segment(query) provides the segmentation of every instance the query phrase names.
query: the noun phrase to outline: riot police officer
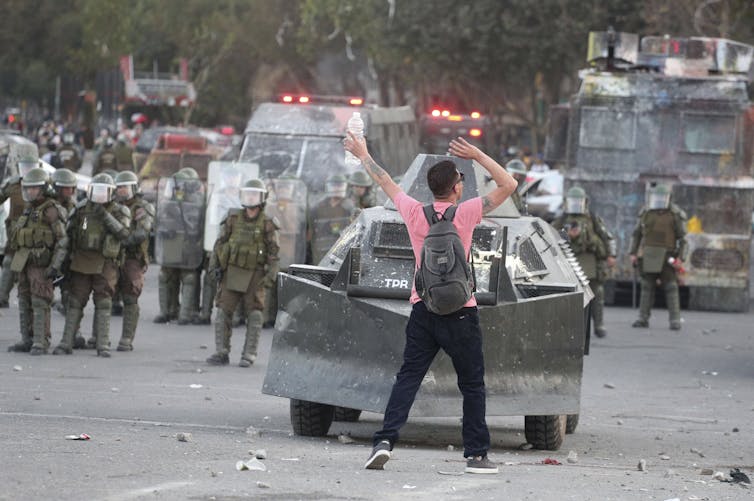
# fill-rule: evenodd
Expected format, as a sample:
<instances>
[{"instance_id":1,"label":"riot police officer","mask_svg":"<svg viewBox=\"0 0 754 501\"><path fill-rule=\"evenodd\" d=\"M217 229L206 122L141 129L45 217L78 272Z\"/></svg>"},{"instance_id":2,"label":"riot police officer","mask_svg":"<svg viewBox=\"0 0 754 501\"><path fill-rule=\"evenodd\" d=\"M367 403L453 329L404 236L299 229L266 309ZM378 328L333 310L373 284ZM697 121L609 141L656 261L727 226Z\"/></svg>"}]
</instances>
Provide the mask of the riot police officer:
<instances>
[{"instance_id":1,"label":"riot police officer","mask_svg":"<svg viewBox=\"0 0 754 501\"><path fill-rule=\"evenodd\" d=\"M118 135L116 144L113 151L116 157L117 171L134 171L133 160L133 149L129 144L128 138L122 133Z\"/></svg>"},{"instance_id":2,"label":"riot police officer","mask_svg":"<svg viewBox=\"0 0 754 501\"><path fill-rule=\"evenodd\" d=\"M564 202L564 214L553 221L552 226L557 229L565 231L571 247L582 269L589 280L589 284L594 294L594 298L591 304L591 316L594 323L594 332L597 337L604 337L606 333L604 322L604 283L607 277L607 267L614 266L617 249L614 237L607 229L603 221L588 209L588 198L582 187L574 186L567 191Z\"/></svg>"},{"instance_id":3,"label":"riot police officer","mask_svg":"<svg viewBox=\"0 0 754 501\"><path fill-rule=\"evenodd\" d=\"M77 179L74 173L70 170L66 168L62 168L56 170L51 177L52 185L56 201L69 213L72 211L76 204L76 199Z\"/></svg>"},{"instance_id":4,"label":"riot police officer","mask_svg":"<svg viewBox=\"0 0 754 501\"><path fill-rule=\"evenodd\" d=\"M341 232L351 222L355 209L353 203L346 197L347 181L342 174L334 174L327 178L325 185L325 197L310 211L307 236L311 247L312 262L318 264L337 240Z\"/></svg>"},{"instance_id":5,"label":"riot police officer","mask_svg":"<svg viewBox=\"0 0 754 501\"><path fill-rule=\"evenodd\" d=\"M64 168L74 172L76 172L80 169L82 162L81 157L77 148L74 144L74 140L75 136L73 132L65 132L63 135L63 145L58 149L57 154L60 162Z\"/></svg>"},{"instance_id":6,"label":"riot police officer","mask_svg":"<svg viewBox=\"0 0 754 501\"><path fill-rule=\"evenodd\" d=\"M84 309L91 293L94 301L93 338L87 343L95 345L98 356L110 357L109 326L113 295L117 284L119 267L123 256L122 244L129 236L131 217L129 209L113 200L115 185L113 179L108 174L98 174L92 178L88 191L88 198L78 203L69 218L68 229L70 252L70 294L67 306L65 326L61 342L54 350L54 354L71 354L75 334L79 329Z\"/></svg>"},{"instance_id":7,"label":"riot police officer","mask_svg":"<svg viewBox=\"0 0 754 501\"><path fill-rule=\"evenodd\" d=\"M114 145L112 138L106 136L102 143L102 147L98 153L95 162L93 172L94 175L101 173L109 169L118 172L118 160L113 147Z\"/></svg>"},{"instance_id":8,"label":"riot police officer","mask_svg":"<svg viewBox=\"0 0 754 501\"><path fill-rule=\"evenodd\" d=\"M64 208L69 217L76 205L75 194L76 196L77 178L73 172L64 168L56 170L51 177L56 202ZM60 288L61 301L56 306L57 310L65 315L70 291L70 282L65 278L59 282ZM73 345L73 349L81 349L86 347L86 341L77 330ZM67 278L68 272L64 263L63 269L58 269L62 276Z\"/></svg>"},{"instance_id":9,"label":"riot police officer","mask_svg":"<svg viewBox=\"0 0 754 501\"><path fill-rule=\"evenodd\" d=\"M649 319L654 301L655 286L658 280L662 283L665 293L671 330L681 330L680 303L677 270L685 259L687 250L686 236L686 215L684 211L671 202L670 188L663 184L658 184L649 189L647 205L640 213L638 223L633 232L630 250L630 257L633 265L638 266L641 277L640 311L639 317L631 326L639 328L649 327Z\"/></svg>"},{"instance_id":10,"label":"riot police officer","mask_svg":"<svg viewBox=\"0 0 754 501\"><path fill-rule=\"evenodd\" d=\"M13 351L30 351L30 355L39 355L47 353L49 345L48 333L50 308L53 297L53 280L58 276L64 262L67 246L67 236L65 230L66 211L52 199L45 196L48 180L48 174L41 168L34 168L25 175L22 181L23 200L27 203L24 212L17 220L12 235L15 251L11 267L19 276L18 296L19 300L19 321L22 341L11 347Z\"/></svg>"},{"instance_id":11,"label":"riot police officer","mask_svg":"<svg viewBox=\"0 0 754 501\"><path fill-rule=\"evenodd\" d=\"M28 172L39 165L38 159L31 157L24 157L19 159L17 163L18 175L7 178L0 187L0 205L10 198L10 211L5 221L6 229L6 235L10 237L14 224L22 214L26 205L23 199L21 181ZM0 277L0 308L7 308L9 304L9 297L17 277L11 269L11 264L14 253L14 243L9 239L9 243L6 247Z\"/></svg>"},{"instance_id":12,"label":"riot police officer","mask_svg":"<svg viewBox=\"0 0 754 501\"><path fill-rule=\"evenodd\" d=\"M373 181L364 171L359 170L350 175L348 183L349 198L356 209L364 209L376 206L376 196L372 189Z\"/></svg>"},{"instance_id":13,"label":"riot police officer","mask_svg":"<svg viewBox=\"0 0 754 501\"><path fill-rule=\"evenodd\" d=\"M241 190L242 211L231 211L222 226L214 248L212 269L219 269L218 275L222 277L217 305L218 310L215 322L215 335L216 353L208 358L207 362L212 365L225 365L229 363L232 314L242 298L247 310L246 337L239 367L250 367L256 359L258 342L262 326L266 290L275 285L278 268L278 252L279 248L276 222L264 214L267 191L263 182L257 178L247 182Z\"/></svg>"},{"instance_id":14,"label":"riot police officer","mask_svg":"<svg viewBox=\"0 0 754 501\"><path fill-rule=\"evenodd\" d=\"M158 283L160 314L154 319L154 323L165 323L177 318L178 324L183 325L192 323L197 309L197 294L199 283L200 270L204 259L203 238L203 227L205 207L204 187L196 171L191 168L183 168L172 177L162 179L158 193L155 244L155 256L157 263L161 265Z\"/></svg>"},{"instance_id":15,"label":"riot police officer","mask_svg":"<svg viewBox=\"0 0 754 501\"><path fill-rule=\"evenodd\" d=\"M205 240L212 228L214 231L227 216L229 210L240 208L240 191L242 180L241 171L233 164L222 166L217 187L211 195L211 199L208 203L207 216L205 227ZM217 291L217 281L215 277L215 271L209 267L212 262L212 251L206 252L202 267L204 271L202 283L200 310L193 322L198 325L207 325L211 324L212 311ZM205 250L208 243L205 241Z\"/></svg>"},{"instance_id":16,"label":"riot police officer","mask_svg":"<svg viewBox=\"0 0 754 501\"><path fill-rule=\"evenodd\" d=\"M155 210L151 203L145 200L139 191L137 175L131 171L123 171L115 177L116 193L116 199L130 210L131 216L130 234L123 244L124 256L117 288L123 300L123 318L121 338L117 347L117 351L133 351L133 341L139 317L139 308L138 301L144 285L144 278L148 265L148 252L149 238L155 214Z\"/></svg>"}]
</instances>

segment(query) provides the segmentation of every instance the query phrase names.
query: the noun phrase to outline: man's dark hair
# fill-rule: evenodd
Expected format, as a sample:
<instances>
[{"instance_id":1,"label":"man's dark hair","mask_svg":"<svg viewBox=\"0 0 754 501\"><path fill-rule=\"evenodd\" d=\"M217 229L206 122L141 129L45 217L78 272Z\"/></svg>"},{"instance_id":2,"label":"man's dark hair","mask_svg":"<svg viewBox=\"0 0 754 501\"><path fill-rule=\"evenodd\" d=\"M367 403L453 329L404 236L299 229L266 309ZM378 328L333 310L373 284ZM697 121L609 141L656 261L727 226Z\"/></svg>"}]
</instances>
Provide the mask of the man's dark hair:
<instances>
[{"instance_id":1,"label":"man's dark hair","mask_svg":"<svg viewBox=\"0 0 754 501\"><path fill-rule=\"evenodd\" d=\"M430 167L427 172L427 182L430 189L434 196L441 198L448 196L457 182L459 177L457 168L454 162L450 160L443 160Z\"/></svg>"}]
</instances>

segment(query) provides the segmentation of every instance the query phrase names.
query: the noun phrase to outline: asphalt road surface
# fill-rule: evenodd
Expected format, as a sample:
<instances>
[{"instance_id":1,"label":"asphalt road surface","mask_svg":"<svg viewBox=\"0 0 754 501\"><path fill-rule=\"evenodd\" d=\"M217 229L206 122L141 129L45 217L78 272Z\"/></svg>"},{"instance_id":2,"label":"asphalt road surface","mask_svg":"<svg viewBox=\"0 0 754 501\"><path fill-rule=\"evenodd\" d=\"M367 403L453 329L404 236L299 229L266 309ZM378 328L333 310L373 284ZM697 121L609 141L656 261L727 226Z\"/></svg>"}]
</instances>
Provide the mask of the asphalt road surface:
<instances>
[{"instance_id":1,"label":"asphalt road surface","mask_svg":"<svg viewBox=\"0 0 754 501\"><path fill-rule=\"evenodd\" d=\"M157 312L156 266L151 267L142 301L142 317L132 353L113 352L110 359L97 358L92 351L76 351L72 356L32 356L5 352L5 347L18 340L16 299L0 318L0 499L197 499L471 499L550 500L733 500L754 498L751 486L720 481L702 470L722 473L725 480L736 466L754 479L754 314L683 312L684 326L680 334L668 330L666 311L655 311L648 331L629 328L635 312L627 308L607 308L608 338L593 341L592 352L585 361L580 425L559 451L524 450L523 417L490 418L493 446L489 457L500 465L499 475L464 475L459 419L411 419L384 472L362 469L371 447L371 434L380 426L381 415L366 413L358 423L334 423L327 438L305 438L292 435L287 400L260 394L273 330L263 332L259 360L250 370L237 367L244 328L235 329L230 367L208 367L203 360L213 352L212 327L161 325L150 323ZM259 449L266 450L265 471L238 471L235 464ZM57 344L63 329L63 316L53 313L53 343ZM112 319L111 339L114 345L120 336L121 318ZM92 314L90 302L82 325L85 336L90 333ZM89 434L89 441L66 440L66 435ZM575 463L566 460L571 450L577 457ZM542 464L549 457L562 465ZM187 441L178 441L178 434L189 434ZM636 468L643 458L647 471Z\"/></svg>"}]
</instances>

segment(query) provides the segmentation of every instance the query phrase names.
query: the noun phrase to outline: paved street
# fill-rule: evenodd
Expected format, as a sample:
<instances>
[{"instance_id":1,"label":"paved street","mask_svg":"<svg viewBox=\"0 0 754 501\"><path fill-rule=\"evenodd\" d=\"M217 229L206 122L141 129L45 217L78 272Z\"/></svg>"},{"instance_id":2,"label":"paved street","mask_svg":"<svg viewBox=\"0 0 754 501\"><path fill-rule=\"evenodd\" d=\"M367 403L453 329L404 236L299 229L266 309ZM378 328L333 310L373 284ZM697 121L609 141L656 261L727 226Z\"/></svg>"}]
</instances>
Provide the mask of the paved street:
<instances>
[{"instance_id":1,"label":"paved street","mask_svg":"<svg viewBox=\"0 0 754 501\"><path fill-rule=\"evenodd\" d=\"M362 470L370 448L370 434L381 424L379 414L365 414L359 423L334 423L328 438L304 438L291 435L287 400L260 394L272 332L264 331L258 363L250 370L237 367L243 336L241 328L235 330L230 367L208 367L203 360L212 353L213 337L211 327L158 326L150 322L157 312L156 267L149 271L135 351L101 359L91 351L77 351L71 356L32 357L4 351L17 339L17 305L2 311L0 349L0 499L385 499L668 500L751 500L752 488L721 482L701 473L704 467L727 474L737 466L754 479L754 314L722 314L685 311L682 333L668 331L666 311L655 311L649 331L629 328L635 313L627 308L607 308L609 337L593 342L591 355L586 358L580 424L575 434L568 436L560 452L519 450L524 441L522 417L490 419L493 447L490 456L502 469L496 476L461 475L464 466L458 419L412 419L384 472ZM236 471L236 461L250 459L249 450L266 449L265 471ZM53 313L53 343L57 343L63 328L63 316ZM114 318L110 335L114 345L120 334L120 318ZM83 322L84 335L89 335L92 317L90 303ZM90 441L65 440L66 434L90 434ZM567 463L569 450L578 454L577 463ZM563 465L543 465L545 458L560 460ZM354 443L340 443L338 435L350 435ZM636 470L641 458L647 462L647 472ZM188 442L177 441L178 433L191 434Z\"/></svg>"}]
</instances>

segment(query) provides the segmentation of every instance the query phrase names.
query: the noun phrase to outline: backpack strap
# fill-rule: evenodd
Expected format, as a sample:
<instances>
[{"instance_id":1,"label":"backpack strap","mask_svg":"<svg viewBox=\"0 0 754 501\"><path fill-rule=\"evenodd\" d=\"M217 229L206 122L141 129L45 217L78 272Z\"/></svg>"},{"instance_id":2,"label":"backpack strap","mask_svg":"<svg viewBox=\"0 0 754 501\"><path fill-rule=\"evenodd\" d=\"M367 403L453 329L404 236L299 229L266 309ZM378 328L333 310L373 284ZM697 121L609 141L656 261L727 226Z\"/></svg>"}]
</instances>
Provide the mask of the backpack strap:
<instances>
[{"instance_id":1,"label":"backpack strap","mask_svg":"<svg viewBox=\"0 0 754 501\"><path fill-rule=\"evenodd\" d=\"M430 226L439 221L443 220L452 222L454 218L457 207L456 205L452 205L446 209L445 213L441 214L441 218L437 217L439 213L435 211L433 204L430 204L423 206L423 211L426 218Z\"/></svg>"}]
</instances>

